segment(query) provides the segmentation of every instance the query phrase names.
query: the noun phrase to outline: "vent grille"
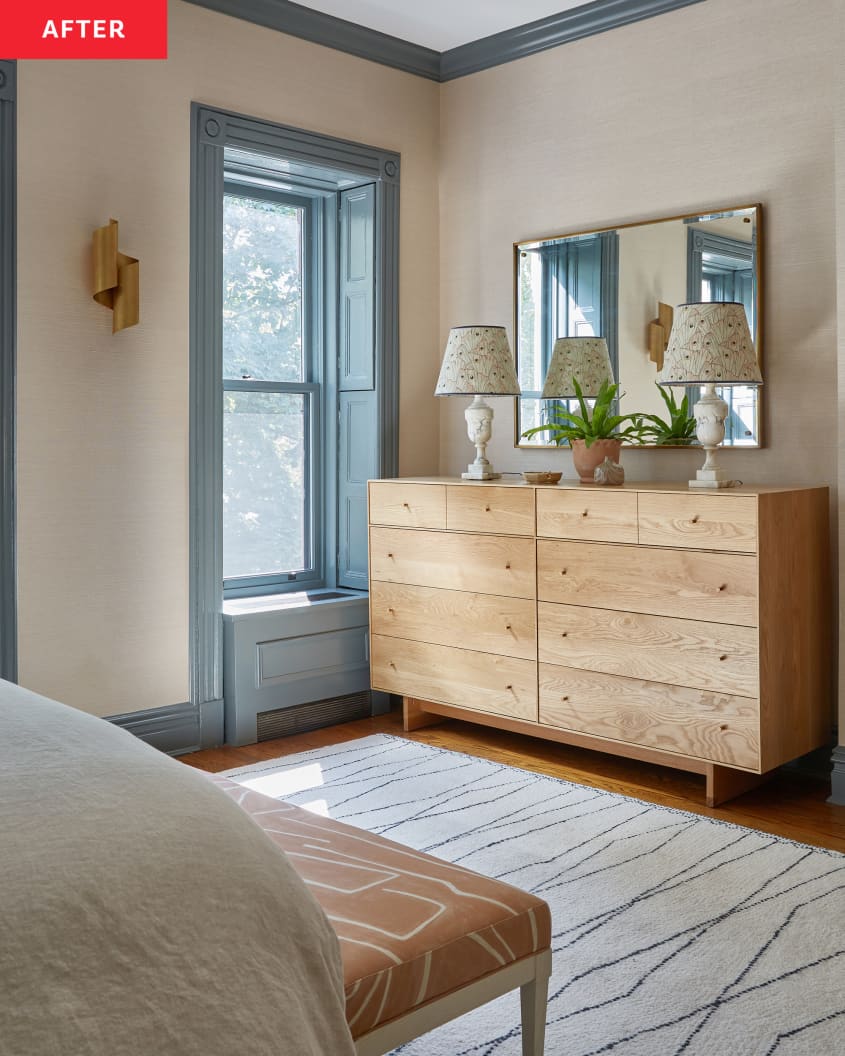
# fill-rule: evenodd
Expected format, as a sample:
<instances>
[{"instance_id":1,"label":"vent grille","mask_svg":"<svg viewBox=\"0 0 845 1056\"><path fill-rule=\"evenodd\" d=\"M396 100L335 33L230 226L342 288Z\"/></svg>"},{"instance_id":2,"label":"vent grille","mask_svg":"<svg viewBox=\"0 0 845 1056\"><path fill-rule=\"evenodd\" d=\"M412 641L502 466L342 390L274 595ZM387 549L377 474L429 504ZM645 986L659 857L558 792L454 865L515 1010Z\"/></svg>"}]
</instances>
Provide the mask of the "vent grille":
<instances>
[{"instance_id":1,"label":"vent grille","mask_svg":"<svg viewBox=\"0 0 845 1056\"><path fill-rule=\"evenodd\" d=\"M324 699L296 706L257 713L257 738L259 742L313 730L358 719L372 717L371 690Z\"/></svg>"}]
</instances>

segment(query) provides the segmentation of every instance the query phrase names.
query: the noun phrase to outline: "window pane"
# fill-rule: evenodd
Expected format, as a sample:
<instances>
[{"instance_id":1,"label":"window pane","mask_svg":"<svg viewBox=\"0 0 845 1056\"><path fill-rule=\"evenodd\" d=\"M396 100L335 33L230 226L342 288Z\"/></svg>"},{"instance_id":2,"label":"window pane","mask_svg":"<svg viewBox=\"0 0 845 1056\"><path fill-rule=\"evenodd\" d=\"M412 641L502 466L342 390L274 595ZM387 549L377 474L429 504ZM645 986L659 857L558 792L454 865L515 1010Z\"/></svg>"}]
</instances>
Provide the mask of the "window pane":
<instances>
[{"instance_id":1,"label":"window pane","mask_svg":"<svg viewBox=\"0 0 845 1056\"><path fill-rule=\"evenodd\" d=\"M307 460L307 398L304 394L224 391L223 510L223 578L260 575L301 570L310 564L310 539Z\"/></svg>"},{"instance_id":2,"label":"window pane","mask_svg":"<svg viewBox=\"0 0 845 1056\"><path fill-rule=\"evenodd\" d=\"M292 382L305 380L303 372L303 236L304 209L291 205L226 194L224 199L223 250L223 377L236 379L251 377L256 379Z\"/></svg>"}]
</instances>

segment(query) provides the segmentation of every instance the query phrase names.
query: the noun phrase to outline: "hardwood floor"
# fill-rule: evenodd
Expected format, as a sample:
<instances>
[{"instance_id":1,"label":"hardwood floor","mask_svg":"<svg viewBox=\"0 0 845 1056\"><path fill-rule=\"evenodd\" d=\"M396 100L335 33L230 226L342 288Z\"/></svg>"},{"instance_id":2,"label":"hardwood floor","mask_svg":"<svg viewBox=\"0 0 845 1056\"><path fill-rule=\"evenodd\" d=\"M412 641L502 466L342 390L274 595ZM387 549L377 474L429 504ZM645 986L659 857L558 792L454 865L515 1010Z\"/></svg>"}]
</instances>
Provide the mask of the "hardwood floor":
<instances>
[{"instance_id":1,"label":"hardwood floor","mask_svg":"<svg viewBox=\"0 0 845 1056\"><path fill-rule=\"evenodd\" d=\"M244 747L212 749L180 757L184 763L212 773L328 745L342 743L376 733L384 733L470 754L586 785L738 824L812 845L845 852L845 807L828 804L829 783L789 770L780 770L770 782L714 810L704 806L704 778L675 770L452 720L410 733L403 733L401 715L397 713L366 719Z\"/></svg>"}]
</instances>

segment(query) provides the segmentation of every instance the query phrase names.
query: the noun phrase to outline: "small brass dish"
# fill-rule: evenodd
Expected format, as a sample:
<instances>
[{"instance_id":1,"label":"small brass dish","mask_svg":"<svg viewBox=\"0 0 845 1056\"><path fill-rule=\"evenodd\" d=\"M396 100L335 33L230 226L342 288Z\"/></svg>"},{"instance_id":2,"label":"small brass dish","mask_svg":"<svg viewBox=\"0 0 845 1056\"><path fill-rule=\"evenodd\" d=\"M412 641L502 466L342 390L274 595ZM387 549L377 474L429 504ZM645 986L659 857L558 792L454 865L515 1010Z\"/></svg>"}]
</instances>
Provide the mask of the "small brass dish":
<instances>
[{"instance_id":1,"label":"small brass dish","mask_svg":"<svg viewBox=\"0 0 845 1056\"><path fill-rule=\"evenodd\" d=\"M553 485L558 483L562 476L562 472L540 471L523 471L522 476L525 482L533 484Z\"/></svg>"}]
</instances>

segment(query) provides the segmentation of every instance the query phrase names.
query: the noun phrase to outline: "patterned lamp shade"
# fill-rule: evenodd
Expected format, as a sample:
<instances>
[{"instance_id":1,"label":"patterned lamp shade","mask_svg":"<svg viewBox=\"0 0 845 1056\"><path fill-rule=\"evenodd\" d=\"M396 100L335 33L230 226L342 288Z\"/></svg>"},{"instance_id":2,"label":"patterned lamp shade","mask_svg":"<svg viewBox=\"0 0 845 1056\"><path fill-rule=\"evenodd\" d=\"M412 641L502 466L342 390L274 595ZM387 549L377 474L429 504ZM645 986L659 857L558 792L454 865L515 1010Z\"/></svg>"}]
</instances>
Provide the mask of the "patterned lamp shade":
<instances>
[{"instance_id":1,"label":"patterned lamp shade","mask_svg":"<svg viewBox=\"0 0 845 1056\"><path fill-rule=\"evenodd\" d=\"M452 328L449 335L435 392L436 396L468 394L474 395L515 396L521 394L506 333L505 327L477 325Z\"/></svg>"},{"instance_id":2,"label":"patterned lamp shade","mask_svg":"<svg viewBox=\"0 0 845 1056\"><path fill-rule=\"evenodd\" d=\"M665 354L663 368L657 379L660 385L708 384L738 384L753 386L763 384L744 307L741 303L732 302L685 303L676 308L668 347Z\"/></svg>"},{"instance_id":3,"label":"patterned lamp shade","mask_svg":"<svg viewBox=\"0 0 845 1056\"><path fill-rule=\"evenodd\" d=\"M541 395L544 399L576 396L573 382L577 380L583 395L589 398L595 398L604 382L614 383L607 342L601 337L564 337L555 342L552 358Z\"/></svg>"}]
</instances>

